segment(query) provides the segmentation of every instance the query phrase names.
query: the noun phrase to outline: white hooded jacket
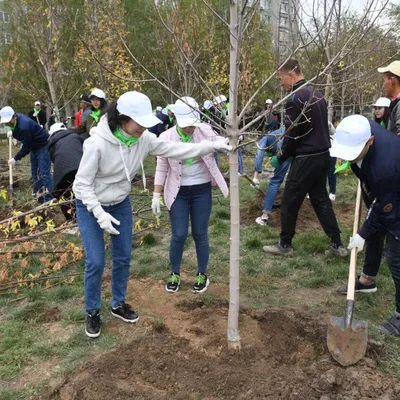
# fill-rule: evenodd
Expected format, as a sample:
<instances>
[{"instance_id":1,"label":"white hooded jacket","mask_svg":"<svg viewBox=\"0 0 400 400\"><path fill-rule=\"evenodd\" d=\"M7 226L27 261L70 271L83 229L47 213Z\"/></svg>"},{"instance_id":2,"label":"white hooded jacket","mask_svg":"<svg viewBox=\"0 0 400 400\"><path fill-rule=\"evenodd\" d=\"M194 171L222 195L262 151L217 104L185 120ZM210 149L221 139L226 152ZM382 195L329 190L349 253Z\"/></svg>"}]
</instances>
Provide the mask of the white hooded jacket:
<instances>
[{"instance_id":1,"label":"white hooded jacket","mask_svg":"<svg viewBox=\"0 0 400 400\"><path fill-rule=\"evenodd\" d=\"M123 201L130 192L132 181L139 168L143 168L143 160L149 155L167 157L180 160L202 156L214 151L213 142L205 140L198 144L178 143L159 139L152 133L146 130L135 145L127 146L115 137L109 128L106 114L100 120L98 125L91 130L91 137L84 142L83 149L84 153L73 185L73 190L76 198L81 200L91 212L100 206L105 206L117 204ZM144 185L145 180L143 171Z\"/></svg>"}]
</instances>

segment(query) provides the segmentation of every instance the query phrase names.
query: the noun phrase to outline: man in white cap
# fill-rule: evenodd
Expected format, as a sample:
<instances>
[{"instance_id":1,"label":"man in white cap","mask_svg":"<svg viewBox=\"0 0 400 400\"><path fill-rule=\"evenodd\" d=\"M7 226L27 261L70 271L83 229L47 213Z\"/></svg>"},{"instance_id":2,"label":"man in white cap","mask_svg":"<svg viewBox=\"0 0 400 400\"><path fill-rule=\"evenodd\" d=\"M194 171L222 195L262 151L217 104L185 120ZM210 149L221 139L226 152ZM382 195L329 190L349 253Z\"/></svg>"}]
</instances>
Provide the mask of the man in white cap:
<instances>
[{"instance_id":1,"label":"man in white cap","mask_svg":"<svg viewBox=\"0 0 400 400\"><path fill-rule=\"evenodd\" d=\"M400 136L400 71L400 61L394 61L386 67L378 68L378 72L383 73L385 95L391 100L390 109L390 114L389 119L388 130Z\"/></svg>"},{"instance_id":2,"label":"man in white cap","mask_svg":"<svg viewBox=\"0 0 400 400\"><path fill-rule=\"evenodd\" d=\"M47 118L46 113L46 112L41 109L41 102L39 101L35 101L34 105L34 109L29 112L28 115L32 120L36 122L43 127L45 126Z\"/></svg>"},{"instance_id":3,"label":"man in white cap","mask_svg":"<svg viewBox=\"0 0 400 400\"><path fill-rule=\"evenodd\" d=\"M356 248L361 252L367 242L366 257L363 272L356 282L355 289L359 292L376 292L375 278L382 256L385 236L387 237L386 246L387 263L392 275L395 285L396 297L396 310L394 316L379 327L380 331L386 334L400 336L400 156L400 140L374 121L370 121L362 115L353 115L343 119L336 129L336 135L331 150L332 157L337 157L349 162L353 171L361 181L365 201L369 207L366 220L356 236L352 237L348 246L349 250ZM345 288L339 292L346 293L348 288Z\"/></svg>"},{"instance_id":4,"label":"man in white cap","mask_svg":"<svg viewBox=\"0 0 400 400\"><path fill-rule=\"evenodd\" d=\"M36 197L39 202L46 202L51 200L52 184L52 180L50 171L51 163L47 148L48 133L37 123L24 114L16 113L11 107L7 106L0 109L0 123L4 124L8 129L12 131L12 137L22 143L22 147L15 156L7 162L13 166L26 155L30 154L34 196Z\"/></svg>"}]
</instances>

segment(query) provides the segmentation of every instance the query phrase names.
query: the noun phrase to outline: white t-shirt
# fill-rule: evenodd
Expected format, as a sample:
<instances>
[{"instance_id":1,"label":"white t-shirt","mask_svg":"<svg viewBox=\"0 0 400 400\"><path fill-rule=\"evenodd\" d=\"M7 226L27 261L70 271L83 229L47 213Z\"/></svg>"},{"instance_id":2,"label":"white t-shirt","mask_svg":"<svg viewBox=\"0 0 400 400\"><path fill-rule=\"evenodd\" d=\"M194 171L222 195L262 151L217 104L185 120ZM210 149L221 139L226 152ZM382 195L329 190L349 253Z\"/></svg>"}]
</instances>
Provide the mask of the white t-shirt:
<instances>
[{"instance_id":1,"label":"white t-shirt","mask_svg":"<svg viewBox=\"0 0 400 400\"><path fill-rule=\"evenodd\" d=\"M210 174L207 167L200 156L192 159L193 160L189 168L187 165L186 160L182 160L182 171L181 186L189 186L203 184L211 181ZM188 141L188 143L193 142L193 137Z\"/></svg>"}]
</instances>

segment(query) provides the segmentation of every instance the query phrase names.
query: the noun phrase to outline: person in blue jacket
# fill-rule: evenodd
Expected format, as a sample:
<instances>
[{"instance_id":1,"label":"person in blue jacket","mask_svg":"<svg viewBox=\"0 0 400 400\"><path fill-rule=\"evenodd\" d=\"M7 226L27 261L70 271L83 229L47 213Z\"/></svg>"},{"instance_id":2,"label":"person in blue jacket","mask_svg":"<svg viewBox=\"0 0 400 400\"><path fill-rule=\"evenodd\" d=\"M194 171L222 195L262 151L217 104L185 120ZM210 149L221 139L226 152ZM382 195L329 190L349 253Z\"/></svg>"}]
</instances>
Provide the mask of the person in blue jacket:
<instances>
[{"instance_id":1,"label":"person in blue jacket","mask_svg":"<svg viewBox=\"0 0 400 400\"><path fill-rule=\"evenodd\" d=\"M174 114L170 108L170 105L166 105L168 106L163 109L155 115L161 122L158 124L154 126L149 128L148 130L153 133L159 138L160 134L174 126L175 122Z\"/></svg>"},{"instance_id":2,"label":"person in blue jacket","mask_svg":"<svg viewBox=\"0 0 400 400\"><path fill-rule=\"evenodd\" d=\"M400 156L400 139L378 124L360 115L353 115L343 119L336 129L336 135L331 150L331 156L340 158L349 162L353 171L359 179L363 188L364 200L367 198L370 205L366 220L360 230L354 237L350 238L349 249L357 248L361 252L367 242L366 257L371 257L368 247L375 246L375 261L380 262L376 257L382 258L384 239L386 235L386 258L395 286L395 297L396 309L394 315L377 329L386 334L400 336Z\"/></svg>"},{"instance_id":3,"label":"person in blue jacket","mask_svg":"<svg viewBox=\"0 0 400 400\"><path fill-rule=\"evenodd\" d=\"M47 146L49 135L39 124L23 114L16 113L11 107L7 106L0 109L0 123L5 124L12 132L12 137L21 142L22 146L16 155L7 162L13 166L26 155L30 154L33 185L33 189L35 197L40 203L46 202L52 200L51 192L52 192L51 162L48 151Z\"/></svg>"}]
</instances>

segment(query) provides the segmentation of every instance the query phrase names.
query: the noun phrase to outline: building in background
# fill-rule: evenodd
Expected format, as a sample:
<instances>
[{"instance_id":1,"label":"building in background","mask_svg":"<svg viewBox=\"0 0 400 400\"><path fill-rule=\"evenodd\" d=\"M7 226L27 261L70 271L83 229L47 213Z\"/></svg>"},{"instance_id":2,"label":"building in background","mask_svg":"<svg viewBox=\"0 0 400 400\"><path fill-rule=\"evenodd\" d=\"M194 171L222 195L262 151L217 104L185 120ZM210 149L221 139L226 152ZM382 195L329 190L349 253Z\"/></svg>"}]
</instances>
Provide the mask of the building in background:
<instances>
[{"instance_id":1,"label":"building in background","mask_svg":"<svg viewBox=\"0 0 400 400\"><path fill-rule=\"evenodd\" d=\"M253 0L249 2L249 6L259 3L260 14L262 19L268 23L271 27L271 31L273 40L273 44L276 51L280 58L284 57L299 44L298 10L299 0Z\"/></svg>"},{"instance_id":2,"label":"building in background","mask_svg":"<svg viewBox=\"0 0 400 400\"><path fill-rule=\"evenodd\" d=\"M10 31L10 17L9 13L5 11L5 2L4 0L0 0L0 46L6 45L10 45L12 43L12 39Z\"/></svg>"}]
</instances>

